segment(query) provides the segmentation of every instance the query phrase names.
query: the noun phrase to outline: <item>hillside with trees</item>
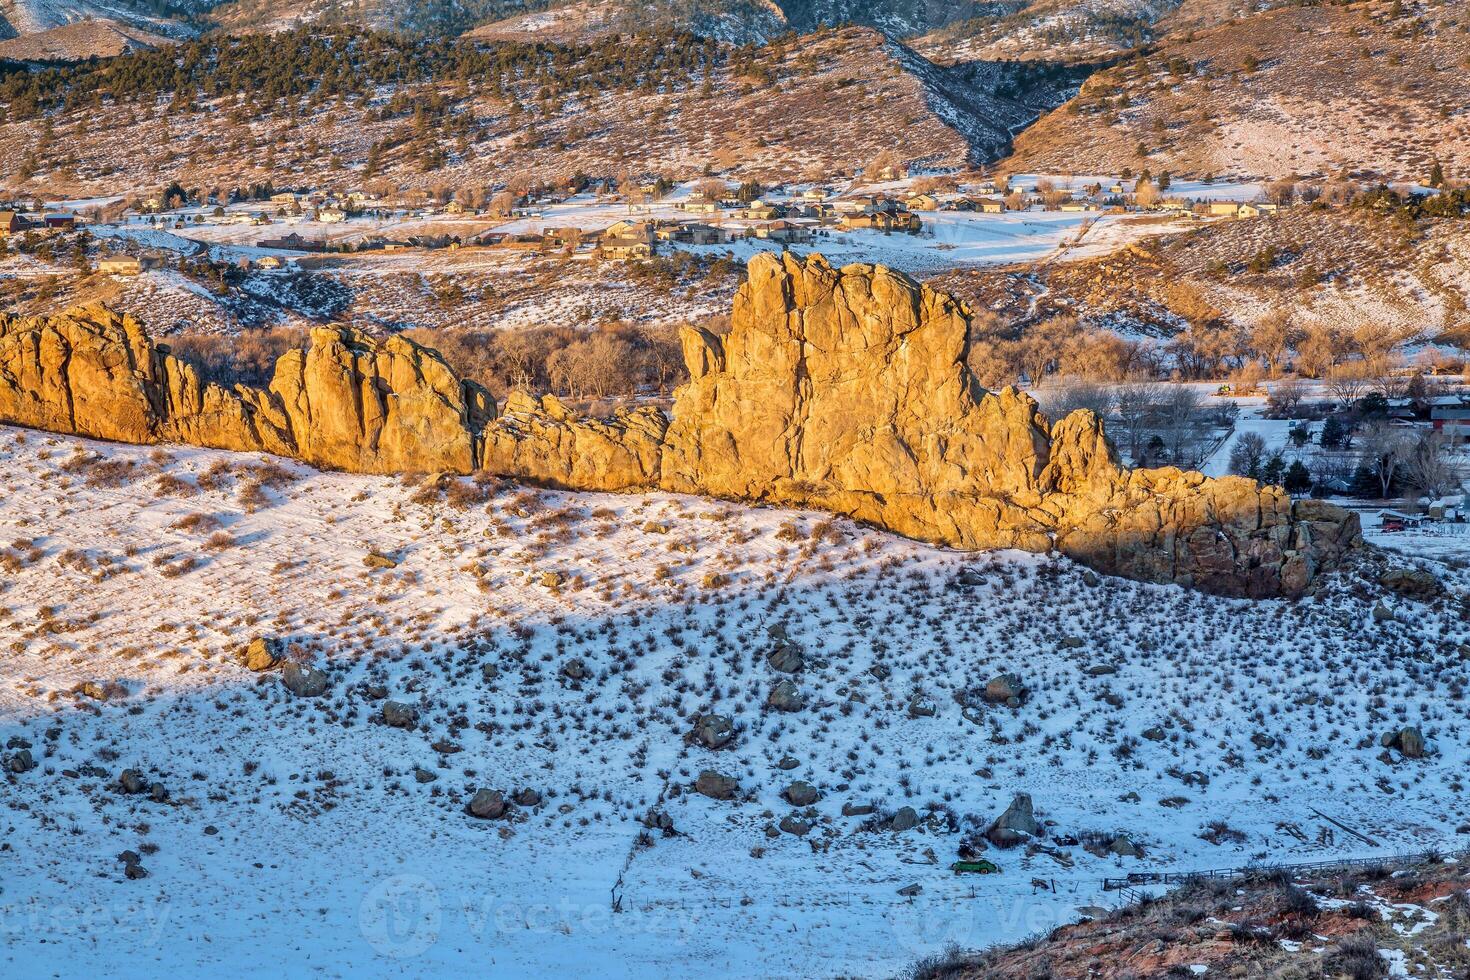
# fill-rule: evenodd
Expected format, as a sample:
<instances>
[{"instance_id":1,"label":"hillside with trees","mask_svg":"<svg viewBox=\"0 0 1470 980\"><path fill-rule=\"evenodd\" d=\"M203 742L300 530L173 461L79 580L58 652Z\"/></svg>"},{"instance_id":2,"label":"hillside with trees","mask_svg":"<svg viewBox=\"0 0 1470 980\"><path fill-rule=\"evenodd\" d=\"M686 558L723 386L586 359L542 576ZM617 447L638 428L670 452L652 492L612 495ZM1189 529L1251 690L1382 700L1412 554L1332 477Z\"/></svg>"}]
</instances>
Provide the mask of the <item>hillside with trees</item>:
<instances>
[{"instance_id":1,"label":"hillside with trees","mask_svg":"<svg viewBox=\"0 0 1470 980\"><path fill-rule=\"evenodd\" d=\"M1248 177L1333 176L1343 172L1382 179L1425 181L1437 161L1451 178L1470 176L1470 70L1470 15L1461 4L1427 0L1371 0L1367 2L1291 6L1204 30L1178 32L1142 53L1088 79L1078 96L1019 136L1012 166L1019 171L1089 174L1148 168L1199 177Z\"/></svg>"}]
</instances>

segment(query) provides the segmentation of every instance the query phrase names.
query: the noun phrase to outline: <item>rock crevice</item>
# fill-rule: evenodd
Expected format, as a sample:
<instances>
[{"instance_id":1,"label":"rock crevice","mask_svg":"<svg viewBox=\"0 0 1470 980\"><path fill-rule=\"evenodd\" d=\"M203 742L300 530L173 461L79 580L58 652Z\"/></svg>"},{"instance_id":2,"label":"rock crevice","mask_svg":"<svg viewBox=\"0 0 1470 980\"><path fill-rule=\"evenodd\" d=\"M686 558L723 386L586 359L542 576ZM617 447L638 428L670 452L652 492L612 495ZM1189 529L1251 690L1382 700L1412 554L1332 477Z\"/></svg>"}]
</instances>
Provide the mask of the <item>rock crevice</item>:
<instances>
[{"instance_id":1,"label":"rock crevice","mask_svg":"<svg viewBox=\"0 0 1470 980\"><path fill-rule=\"evenodd\" d=\"M788 255L753 258L726 336L691 327L680 338L691 380L676 392L672 414L645 407L600 420L579 416L553 397L514 392L499 410L485 388L457 376L436 352L398 336L379 342L348 328L317 328L308 349L286 352L266 389L204 383L195 368L151 341L138 323L99 306L82 307L49 318L0 318L0 420L36 428L134 443L173 442L291 456L319 466L366 473L490 471L555 487L612 491L659 489L831 510L915 538L964 549L1011 547L1040 552L1056 549L1102 571L1238 596L1297 595L1361 541L1356 515L1320 501L1293 501L1278 487L1172 469L1126 470L1096 416L1081 410L1051 425L1031 398L1013 388L985 392L966 365L969 311L956 300L878 265L833 269L818 255L803 259Z\"/></svg>"}]
</instances>

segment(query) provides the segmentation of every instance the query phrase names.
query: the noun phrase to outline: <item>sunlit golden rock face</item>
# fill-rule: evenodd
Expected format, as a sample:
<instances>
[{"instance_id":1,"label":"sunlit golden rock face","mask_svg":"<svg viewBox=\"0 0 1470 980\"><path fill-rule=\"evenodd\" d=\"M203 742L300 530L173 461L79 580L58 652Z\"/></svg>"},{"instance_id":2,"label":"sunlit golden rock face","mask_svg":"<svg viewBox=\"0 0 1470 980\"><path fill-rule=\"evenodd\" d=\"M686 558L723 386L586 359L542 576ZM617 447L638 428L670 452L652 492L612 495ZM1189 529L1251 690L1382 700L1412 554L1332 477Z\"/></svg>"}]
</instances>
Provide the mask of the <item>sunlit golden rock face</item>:
<instances>
[{"instance_id":1,"label":"sunlit golden rock face","mask_svg":"<svg viewBox=\"0 0 1470 980\"><path fill-rule=\"evenodd\" d=\"M1030 397L1014 389L982 390L965 364L969 311L960 303L887 268L862 265L833 269L819 256L786 255L753 258L725 337L690 328L682 340L691 380L676 393L672 417L648 407L601 420L579 416L553 397L513 393L499 410L483 387L459 378L436 352L398 336L380 342L344 327L314 330L309 349L283 355L266 390L202 383L194 369L151 342L138 323L100 307L83 307L50 318L0 319L0 420L53 431L138 443L173 442L291 456L319 466L363 473L491 471L556 487L612 491L656 489L827 509L916 538L965 549L1007 547L1064 553L1102 571L1243 596L1299 595L1361 540L1356 515L1323 502L1291 500L1281 489L1234 477L1215 480L1175 469L1127 470L1120 463L1097 416L1080 410L1051 426Z\"/></svg>"}]
</instances>

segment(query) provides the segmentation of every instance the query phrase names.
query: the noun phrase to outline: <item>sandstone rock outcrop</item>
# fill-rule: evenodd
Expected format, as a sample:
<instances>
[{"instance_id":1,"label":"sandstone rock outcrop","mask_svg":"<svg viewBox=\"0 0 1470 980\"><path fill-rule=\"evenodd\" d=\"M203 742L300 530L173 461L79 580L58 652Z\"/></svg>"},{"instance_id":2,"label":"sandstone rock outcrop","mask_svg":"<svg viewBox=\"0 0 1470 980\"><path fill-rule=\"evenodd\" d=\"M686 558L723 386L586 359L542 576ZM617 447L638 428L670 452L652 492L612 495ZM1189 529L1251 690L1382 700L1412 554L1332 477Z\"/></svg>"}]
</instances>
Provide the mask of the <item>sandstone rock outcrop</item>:
<instances>
[{"instance_id":1,"label":"sandstone rock outcrop","mask_svg":"<svg viewBox=\"0 0 1470 980\"><path fill-rule=\"evenodd\" d=\"M154 344L136 321L94 304L48 318L0 318L0 419L41 429L133 443L177 442L214 448L291 456L319 466L369 473L394 473L412 470L469 472L477 463L476 433L494 414L494 402L479 384L460 381L436 353L398 336L380 343L349 329L315 329L309 351L292 350L280 359L267 390L202 382L195 367L171 355L166 346Z\"/></svg>"},{"instance_id":2,"label":"sandstone rock outcrop","mask_svg":"<svg viewBox=\"0 0 1470 980\"><path fill-rule=\"evenodd\" d=\"M556 487L616 491L655 489L822 508L920 539L966 549L1005 547L1061 551L1098 570L1240 596L1298 595L1361 540L1356 516L1322 501L1293 501L1279 488L1173 469L1127 470L1120 462L1097 416L1081 410L1051 425L1031 398L1014 389L984 391L966 365L969 312L960 302L879 265L833 269L819 255L805 258L756 256L735 301L730 332L725 337L689 328L682 338L691 381L677 392L672 417L647 407L599 420L579 416L554 397L512 393L500 410L482 386L458 378L437 353L398 336L381 342L346 328L314 329L310 349L283 355L266 390L203 383L194 368L151 342L135 320L89 306L48 318L0 318L0 420L43 429L136 443L176 442L292 456L323 467L368 473L489 471Z\"/></svg>"}]
</instances>

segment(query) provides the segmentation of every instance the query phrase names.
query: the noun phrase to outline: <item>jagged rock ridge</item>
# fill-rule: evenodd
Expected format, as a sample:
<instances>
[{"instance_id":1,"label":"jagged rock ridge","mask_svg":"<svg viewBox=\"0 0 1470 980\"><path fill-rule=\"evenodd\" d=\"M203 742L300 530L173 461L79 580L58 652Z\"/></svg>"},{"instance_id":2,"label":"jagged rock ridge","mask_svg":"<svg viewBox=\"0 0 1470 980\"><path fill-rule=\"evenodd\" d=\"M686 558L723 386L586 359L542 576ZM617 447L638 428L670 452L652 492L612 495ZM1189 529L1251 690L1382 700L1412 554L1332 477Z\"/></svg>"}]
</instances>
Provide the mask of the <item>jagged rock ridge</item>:
<instances>
[{"instance_id":1,"label":"jagged rock ridge","mask_svg":"<svg viewBox=\"0 0 1470 980\"><path fill-rule=\"evenodd\" d=\"M267 390L202 383L193 368L151 342L136 321L93 306L49 318L0 319L0 420L55 431L140 443L171 441L292 456L320 466L370 473L488 470L562 488L618 491L660 489L826 509L921 539L967 549L1005 547L1062 551L1099 570L1240 596L1298 595L1361 540L1356 515L1320 501L1292 501L1282 490L1239 478L1212 479L1175 469L1127 470L1120 464L1097 416L1081 410L1052 425L1023 392L985 392L965 364L969 311L963 304L886 268L860 265L833 270L819 255L805 258L758 255L735 301L731 332L722 337L690 328L682 339L692 381L677 392L672 418L650 407L599 420L578 416L553 397L513 393L500 411L483 387L457 377L435 352L398 336L381 343L341 327L313 330L311 348L283 355Z\"/></svg>"}]
</instances>

